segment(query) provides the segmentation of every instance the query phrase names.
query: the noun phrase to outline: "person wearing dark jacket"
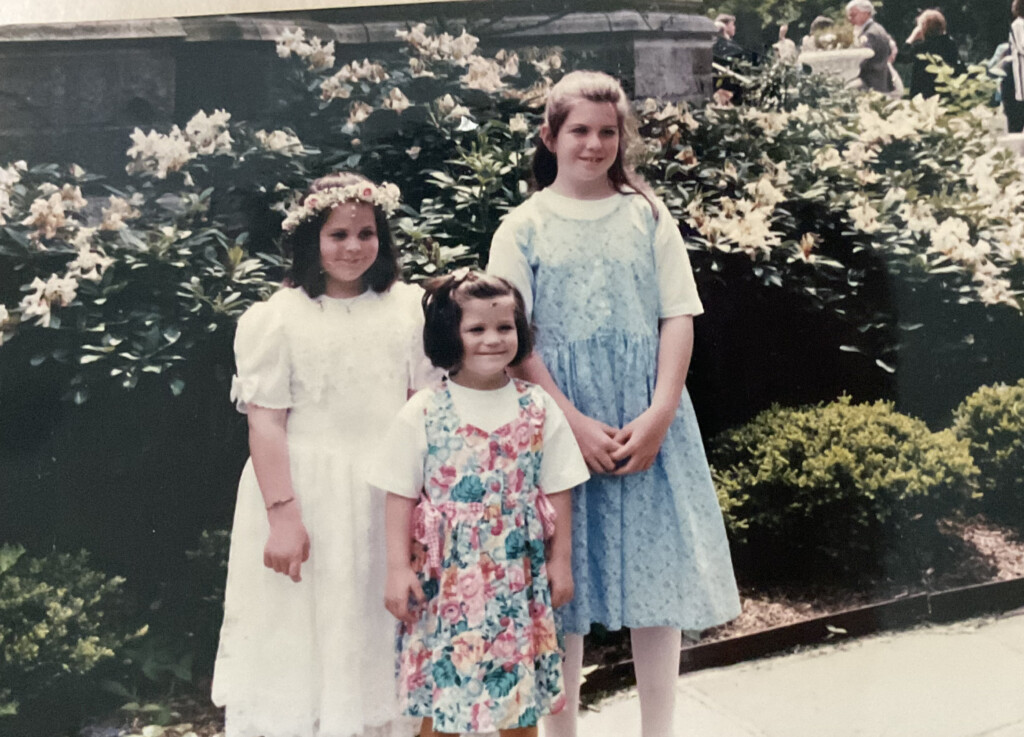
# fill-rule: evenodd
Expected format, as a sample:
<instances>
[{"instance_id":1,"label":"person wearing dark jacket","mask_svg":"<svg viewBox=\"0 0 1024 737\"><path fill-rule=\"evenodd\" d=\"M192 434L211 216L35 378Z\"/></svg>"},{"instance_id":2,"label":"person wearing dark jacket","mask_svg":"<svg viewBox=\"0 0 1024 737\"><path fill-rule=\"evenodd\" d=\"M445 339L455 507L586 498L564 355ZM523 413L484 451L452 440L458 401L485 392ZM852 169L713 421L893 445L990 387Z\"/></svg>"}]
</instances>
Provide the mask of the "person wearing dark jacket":
<instances>
[{"instance_id":1,"label":"person wearing dark jacket","mask_svg":"<svg viewBox=\"0 0 1024 737\"><path fill-rule=\"evenodd\" d=\"M936 95L936 73L928 71L928 67L934 63L928 56L937 56L958 75L966 73L966 67L960 57L957 45L947 33L946 19L938 9L924 10L918 17L913 31L907 40L913 60L910 88L910 96L913 97L919 94L927 98Z\"/></svg>"}]
</instances>

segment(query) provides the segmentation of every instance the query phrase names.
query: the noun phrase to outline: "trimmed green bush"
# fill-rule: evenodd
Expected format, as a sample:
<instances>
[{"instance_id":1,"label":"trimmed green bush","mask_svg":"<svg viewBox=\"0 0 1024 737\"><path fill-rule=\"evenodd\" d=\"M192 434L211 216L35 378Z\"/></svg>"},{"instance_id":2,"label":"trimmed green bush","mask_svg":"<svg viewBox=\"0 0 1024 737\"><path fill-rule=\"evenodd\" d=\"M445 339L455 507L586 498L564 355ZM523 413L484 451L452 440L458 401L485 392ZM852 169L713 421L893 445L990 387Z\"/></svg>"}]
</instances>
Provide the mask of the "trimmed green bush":
<instances>
[{"instance_id":1,"label":"trimmed green bush","mask_svg":"<svg viewBox=\"0 0 1024 737\"><path fill-rule=\"evenodd\" d=\"M1024 378L1015 384L1007 385L1002 383L982 387L967 397L955 410L953 429L957 436L969 442L971 454L980 470L980 487L984 494L981 506L994 518L1024 527Z\"/></svg>"},{"instance_id":2,"label":"trimmed green bush","mask_svg":"<svg viewBox=\"0 0 1024 737\"><path fill-rule=\"evenodd\" d=\"M110 621L120 608L119 595L124 580L95 571L88 566L88 554L84 551L74 554L52 553L40 558L27 556L22 546L2 545L0 549L0 700L0 724L18 713L20 702L53 696L58 689L114 657L131 636Z\"/></svg>"},{"instance_id":3,"label":"trimmed green bush","mask_svg":"<svg viewBox=\"0 0 1024 737\"><path fill-rule=\"evenodd\" d=\"M741 427L718 435L712 443L711 462L729 533L737 546L739 568L764 566L755 573L769 579L876 572L915 577L934 563L939 541L935 520L961 506L970 496L978 473L965 442L948 430L932 433L922 421L896 412L891 403L853 404L848 396L831 403L797 408L771 407Z\"/></svg>"}]
</instances>

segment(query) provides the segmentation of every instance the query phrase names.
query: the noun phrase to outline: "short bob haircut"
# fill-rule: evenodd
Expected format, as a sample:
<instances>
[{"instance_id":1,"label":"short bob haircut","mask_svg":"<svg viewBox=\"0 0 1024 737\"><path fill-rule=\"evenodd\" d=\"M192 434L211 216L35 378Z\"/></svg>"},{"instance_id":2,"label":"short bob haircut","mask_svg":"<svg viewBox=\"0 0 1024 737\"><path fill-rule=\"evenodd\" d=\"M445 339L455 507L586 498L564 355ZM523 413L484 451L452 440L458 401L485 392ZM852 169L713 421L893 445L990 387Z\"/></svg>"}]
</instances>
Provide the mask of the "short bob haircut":
<instances>
[{"instance_id":1,"label":"short bob haircut","mask_svg":"<svg viewBox=\"0 0 1024 737\"><path fill-rule=\"evenodd\" d=\"M451 274L433 279L425 284L425 293L422 299L425 321L423 331L424 350L427 356L435 366L456 373L464 355L464 349L460 335L460 327L462 316L462 304L469 299L488 299L511 296L514 302L514 318L518 343L517 352L509 365L515 366L530 354L533 346L532 333L521 294L512 284L503 278L467 269L460 269Z\"/></svg>"},{"instance_id":2,"label":"short bob haircut","mask_svg":"<svg viewBox=\"0 0 1024 737\"><path fill-rule=\"evenodd\" d=\"M310 218L299 223L293 231L285 236L282 246L285 257L291 259L291 265L285 276L285 283L293 287L302 287L309 297L314 299L324 294L326 287L326 278L322 269L320 250L320 232L330 215L332 208L326 208ZM378 205L373 205L375 223L378 240L378 251L376 259L362 276L364 287L379 293L387 291L397 279L399 272L396 247L383 210ZM313 181L305 197L327 188L369 182L368 178L353 172L337 172Z\"/></svg>"},{"instance_id":3,"label":"short bob haircut","mask_svg":"<svg viewBox=\"0 0 1024 737\"><path fill-rule=\"evenodd\" d=\"M1013 0L1011 7L1011 14L1016 18L1020 18L1024 17L1024 0Z\"/></svg>"}]
</instances>

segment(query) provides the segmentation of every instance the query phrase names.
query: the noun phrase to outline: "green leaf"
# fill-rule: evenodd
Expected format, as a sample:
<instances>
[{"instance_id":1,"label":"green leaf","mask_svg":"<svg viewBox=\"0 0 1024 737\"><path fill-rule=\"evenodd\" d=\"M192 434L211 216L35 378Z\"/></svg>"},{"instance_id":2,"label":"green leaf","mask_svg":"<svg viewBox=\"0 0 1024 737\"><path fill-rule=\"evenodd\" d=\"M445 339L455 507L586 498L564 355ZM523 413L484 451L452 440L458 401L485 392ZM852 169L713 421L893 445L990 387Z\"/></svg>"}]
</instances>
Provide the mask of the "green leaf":
<instances>
[{"instance_id":1,"label":"green leaf","mask_svg":"<svg viewBox=\"0 0 1024 737\"><path fill-rule=\"evenodd\" d=\"M0 574L4 573L12 567L25 552L25 548L20 545L3 544L0 548Z\"/></svg>"}]
</instances>

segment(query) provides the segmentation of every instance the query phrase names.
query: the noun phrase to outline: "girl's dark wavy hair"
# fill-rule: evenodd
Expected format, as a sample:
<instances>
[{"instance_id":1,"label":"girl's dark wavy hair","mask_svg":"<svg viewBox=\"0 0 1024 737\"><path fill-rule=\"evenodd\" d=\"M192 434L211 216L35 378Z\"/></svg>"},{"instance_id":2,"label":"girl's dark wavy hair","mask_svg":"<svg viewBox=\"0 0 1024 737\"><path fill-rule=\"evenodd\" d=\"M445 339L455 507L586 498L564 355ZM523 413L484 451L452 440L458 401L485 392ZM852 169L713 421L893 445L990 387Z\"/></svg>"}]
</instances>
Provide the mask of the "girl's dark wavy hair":
<instances>
[{"instance_id":1,"label":"girl's dark wavy hair","mask_svg":"<svg viewBox=\"0 0 1024 737\"><path fill-rule=\"evenodd\" d=\"M286 233L281 246L284 254L291 262L284 279L285 286L302 287L309 297L316 298L325 293L326 277L322 269L320 250L320 232L330 215L332 208L326 208L310 218L299 223L291 233ZM374 217L378 240L378 251L376 259L362 276L363 286L379 293L387 291L399 276L397 250L385 214L379 206L373 205ZM304 198L329 187L370 182L368 178L353 172L337 172L318 179L313 182Z\"/></svg>"},{"instance_id":2,"label":"girl's dark wavy hair","mask_svg":"<svg viewBox=\"0 0 1024 737\"><path fill-rule=\"evenodd\" d=\"M608 74L596 71L578 70L567 74L549 90L545 108L544 121L552 137L556 139L574 105L582 100L598 103L611 103L616 111L619 136L618 153L608 172L609 180L616 191L626 194L638 193L648 201L656 219L658 214L650 187L634 170L629 162L631 149L641 145L636 123L626 95L619 82ZM557 176L558 169L556 156L538 135L532 165L534 185L536 189L542 189L552 184Z\"/></svg>"},{"instance_id":3,"label":"girl's dark wavy hair","mask_svg":"<svg viewBox=\"0 0 1024 737\"><path fill-rule=\"evenodd\" d=\"M533 346L532 331L521 294L512 284L503 278L465 269L461 269L451 274L430 280L424 286L425 292L422 301L425 320L423 331L424 350L427 356L435 366L448 370L458 367L463 358L464 349L460 335L463 302L468 299L487 299L512 295L514 303L514 319L518 342L517 352L509 365L515 366L530 354Z\"/></svg>"}]
</instances>

